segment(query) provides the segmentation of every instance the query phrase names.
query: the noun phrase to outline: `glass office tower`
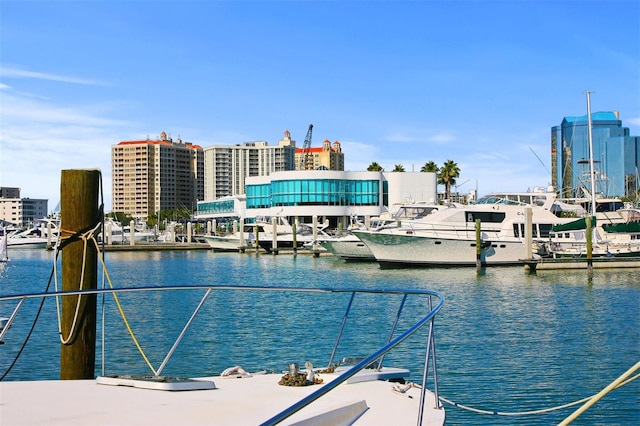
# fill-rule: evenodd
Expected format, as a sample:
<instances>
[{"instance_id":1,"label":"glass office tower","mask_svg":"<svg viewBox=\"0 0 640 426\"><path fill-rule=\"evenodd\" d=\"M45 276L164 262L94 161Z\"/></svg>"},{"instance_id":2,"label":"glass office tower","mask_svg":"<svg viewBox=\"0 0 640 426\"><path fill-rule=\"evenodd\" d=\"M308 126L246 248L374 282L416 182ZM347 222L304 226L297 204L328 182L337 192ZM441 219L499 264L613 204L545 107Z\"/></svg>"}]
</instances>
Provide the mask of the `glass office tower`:
<instances>
[{"instance_id":1,"label":"glass office tower","mask_svg":"<svg viewBox=\"0 0 640 426\"><path fill-rule=\"evenodd\" d=\"M606 197L616 196L634 198L639 184L638 173L638 165L640 158L640 136L630 136L629 128L623 127L617 112L597 112L591 114L594 170L596 193ZM551 132L552 183L562 196L567 198L584 196L583 188L591 193L589 140L588 133L588 116L565 117L561 125L552 127Z\"/></svg>"}]
</instances>

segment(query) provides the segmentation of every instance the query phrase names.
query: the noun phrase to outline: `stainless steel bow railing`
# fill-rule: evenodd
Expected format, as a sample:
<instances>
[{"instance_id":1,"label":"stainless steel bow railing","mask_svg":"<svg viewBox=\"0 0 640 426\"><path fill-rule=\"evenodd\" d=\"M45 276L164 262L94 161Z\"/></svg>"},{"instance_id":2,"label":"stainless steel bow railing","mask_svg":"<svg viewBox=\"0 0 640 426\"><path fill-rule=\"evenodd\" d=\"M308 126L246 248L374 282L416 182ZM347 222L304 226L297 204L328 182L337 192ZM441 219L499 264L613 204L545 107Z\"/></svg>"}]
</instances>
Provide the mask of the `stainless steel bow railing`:
<instances>
[{"instance_id":1,"label":"stainless steel bow railing","mask_svg":"<svg viewBox=\"0 0 640 426\"><path fill-rule=\"evenodd\" d=\"M425 325L429 325L428 338L424 355L425 360L422 378L421 394L418 417L418 426L422 423L427 381L430 365L432 369L433 383L433 391L436 403L439 404L434 321L436 315L443 305L445 299L439 293L427 290L382 289L310 288L288 287L208 285L186 285L178 286L120 288L35 293L0 296L0 303L14 301L18 302L10 318L0 333L0 341L17 316L19 310L25 300L76 295L102 295L137 292L205 290L205 293L166 356L160 367L153 374L158 376L171 357L212 291L224 290L266 292L351 294L328 364L331 366L357 294L401 295L402 299L390 331L387 343L330 382L326 383L317 390L263 423L263 425L271 425L279 423L340 385L360 371L378 361L377 368L381 369L383 359L385 355ZM410 328L394 337L398 323L403 311L408 296L417 297L425 297L425 312Z\"/></svg>"}]
</instances>

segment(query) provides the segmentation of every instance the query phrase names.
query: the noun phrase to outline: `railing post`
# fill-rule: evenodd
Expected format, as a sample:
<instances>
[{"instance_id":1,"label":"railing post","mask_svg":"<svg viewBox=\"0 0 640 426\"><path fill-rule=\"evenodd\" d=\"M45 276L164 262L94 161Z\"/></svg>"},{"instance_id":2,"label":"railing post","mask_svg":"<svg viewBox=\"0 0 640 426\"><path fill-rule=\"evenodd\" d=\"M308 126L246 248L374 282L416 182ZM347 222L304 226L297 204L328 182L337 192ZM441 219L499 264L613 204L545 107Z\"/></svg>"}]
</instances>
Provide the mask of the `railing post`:
<instances>
[{"instance_id":1,"label":"railing post","mask_svg":"<svg viewBox=\"0 0 640 426\"><path fill-rule=\"evenodd\" d=\"M332 365L334 357L344 329L355 295L353 291L345 313L343 317L342 323L335 343L327 366L328 368Z\"/></svg>"},{"instance_id":2,"label":"railing post","mask_svg":"<svg viewBox=\"0 0 640 426\"><path fill-rule=\"evenodd\" d=\"M402 300L395 319L390 332L387 342L388 343L392 340L395 330L399 321L399 319L408 295L406 294L405 294ZM384 355L380 358L377 369L380 370L382 367L383 362L384 358Z\"/></svg>"}]
</instances>

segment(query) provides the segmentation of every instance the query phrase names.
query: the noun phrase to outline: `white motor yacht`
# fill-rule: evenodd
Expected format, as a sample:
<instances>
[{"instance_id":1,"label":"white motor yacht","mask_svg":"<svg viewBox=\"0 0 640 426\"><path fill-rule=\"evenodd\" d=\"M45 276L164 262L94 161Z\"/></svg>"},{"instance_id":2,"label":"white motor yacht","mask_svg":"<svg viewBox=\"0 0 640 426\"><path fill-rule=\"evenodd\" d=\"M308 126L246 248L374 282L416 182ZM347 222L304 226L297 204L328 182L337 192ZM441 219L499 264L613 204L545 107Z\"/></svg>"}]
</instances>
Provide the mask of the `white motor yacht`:
<instances>
[{"instance_id":1,"label":"white motor yacht","mask_svg":"<svg viewBox=\"0 0 640 426\"><path fill-rule=\"evenodd\" d=\"M573 219L559 217L552 211L557 198L552 188L536 188L533 192L492 194L480 199L473 205L452 207L434 212L426 217L406 222L400 227L374 231L362 230L354 232L369 248L381 266L475 266L477 262L479 253L481 265L510 265L521 264L532 248L525 245L526 217L526 209L531 208L531 236L534 241L539 241L547 238L554 224L569 222ZM477 233L476 224L477 220L481 227Z\"/></svg>"}]
</instances>

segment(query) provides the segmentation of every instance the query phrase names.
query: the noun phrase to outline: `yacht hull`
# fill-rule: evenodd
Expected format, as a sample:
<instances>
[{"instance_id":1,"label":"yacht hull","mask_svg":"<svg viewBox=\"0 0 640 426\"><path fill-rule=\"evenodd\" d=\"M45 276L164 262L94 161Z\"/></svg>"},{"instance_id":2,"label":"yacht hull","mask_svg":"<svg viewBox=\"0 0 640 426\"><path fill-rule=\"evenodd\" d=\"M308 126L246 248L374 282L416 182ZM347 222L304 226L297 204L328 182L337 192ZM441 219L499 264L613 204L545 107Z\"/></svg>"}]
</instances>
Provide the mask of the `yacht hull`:
<instances>
[{"instance_id":1,"label":"yacht hull","mask_svg":"<svg viewBox=\"0 0 640 426\"><path fill-rule=\"evenodd\" d=\"M320 241L320 243L327 251L344 260L353 261L375 261L375 257L369 248L358 238L354 236L349 238L345 237Z\"/></svg>"},{"instance_id":2,"label":"yacht hull","mask_svg":"<svg viewBox=\"0 0 640 426\"><path fill-rule=\"evenodd\" d=\"M361 233L356 232L357 236L365 243L381 266L476 266L477 260L477 249L475 240L438 238L413 234ZM481 248L480 259L482 265L520 265L525 255L525 246L519 241L506 241L494 242L484 241Z\"/></svg>"},{"instance_id":3,"label":"yacht hull","mask_svg":"<svg viewBox=\"0 0 640 426\"><path fill-rule=\"evenodd\" d=\"M250 240L248 234L245 235L244 242L241 242L239 234L233 234L231 235L220 236L214 235L206 235L202 237L209 245L214 251L238 251L244 248L253 247L253 241Z\"/></svg>"}]
</instances>

